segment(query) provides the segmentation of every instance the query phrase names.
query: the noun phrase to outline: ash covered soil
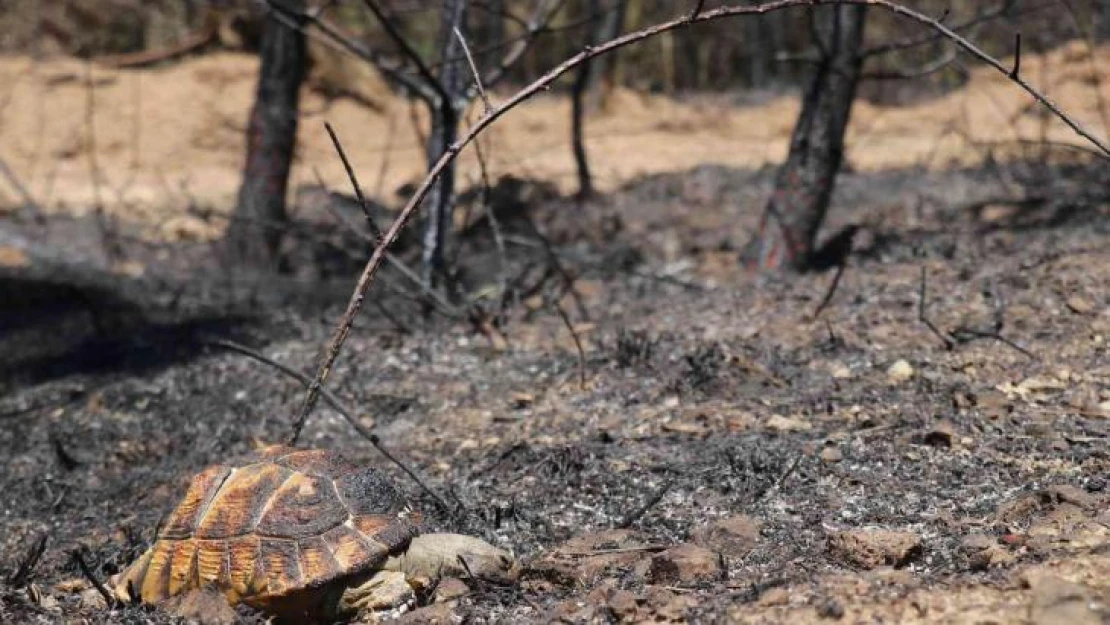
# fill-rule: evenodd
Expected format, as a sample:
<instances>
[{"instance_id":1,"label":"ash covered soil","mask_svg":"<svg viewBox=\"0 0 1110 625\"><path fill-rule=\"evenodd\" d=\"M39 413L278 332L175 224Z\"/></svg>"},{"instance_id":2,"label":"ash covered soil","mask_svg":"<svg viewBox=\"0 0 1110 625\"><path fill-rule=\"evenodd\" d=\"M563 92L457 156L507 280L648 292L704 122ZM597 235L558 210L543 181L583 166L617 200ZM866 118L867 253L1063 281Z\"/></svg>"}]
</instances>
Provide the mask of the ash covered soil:
<instances>
[{"instance_id":1,"label":"ash covered soil","mask_svg":"<svg viewBox=\"0 0 1110 625\"><path fill-rule=\"evenodd\" d=\"M478 534L519 554L526 566L522 583L509 589L473 584L468 595L419 608L401 618L414 622L689 622L1110 623L1110 208L1080 199L1064 168L1021 165L1039 174L1038 201L1010 204L1012 179L992 169L845 174L837 190L827 231L862 223L856 248L827 306L814 318L835 272L755 279L736 266L737 248L755 225L773 173L707 167L645 179L582 206L554 196L523 207L549 238L578 296L560 293L565 279L527 229L505 216L505 258L478 228L461 253L472 287L506 276L547 283L513 303L503 324L507 345L439 315L423 319L379 283L373 292L393 318L370 305L348 341L330 384L393 451L466 512L446 514L324 405L307 424L302 445L331 448L388 471L435 526ZM141 552L193 472L285 437L303 395L301 386L262 364L232 352L197 348L160 365L26 377L9 367L0 410L2 512L0 622L172 622L180 617L144 607L105 608L93 595L70 553L81 548L96 577L107 578ZM236 337L283 364L308 372L339 313L334 304L323 310L288 308L236 325ZM42 535L46 553L15 586L12 573ZM584 349L581 361L568 327L542 294L555 293ZM918 318L923 271L927 317L950 346Z\"/></svg>"}]
</instances>

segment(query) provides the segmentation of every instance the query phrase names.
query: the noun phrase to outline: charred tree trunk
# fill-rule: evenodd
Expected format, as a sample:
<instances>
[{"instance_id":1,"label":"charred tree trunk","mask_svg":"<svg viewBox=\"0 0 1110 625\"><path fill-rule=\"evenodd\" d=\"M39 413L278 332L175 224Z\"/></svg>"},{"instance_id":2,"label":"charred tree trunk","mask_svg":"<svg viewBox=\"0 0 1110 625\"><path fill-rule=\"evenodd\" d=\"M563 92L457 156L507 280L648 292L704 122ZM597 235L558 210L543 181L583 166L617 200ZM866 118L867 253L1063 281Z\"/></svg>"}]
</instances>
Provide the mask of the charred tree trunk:
<instances>
[{"instance_id":1,"label":"charred tree trunk","mask_svg":"<svg viewBox=\"0 0 1110 625\"><path fill-rule=\"evenodd\" d=\"M822 57L808 85L785 163L779 168L774 189L763 214L758 231L741 253L740 260L747 267L760 271L787 268L804 270L815 266L815 239L825 215L843 157L843 142L863 62L861 54L865 19L865 6L840 5L814 15L822 28L817 28ZM822 38L820 30L828 34Z\"/></svg>"},{"instance_id":2,"label":"charred tree trunk","mask_svg":"<svg viewBox=\"0 0 1110 625\"><path fill-rule=\"evenodd\" d=\"M432 113L432 125L426 152L429 167L433 166L456 140L460 116L467 103L467 68L462 45L455 34L455 28L465 35L467 0L444 0L439 45L441 69L438 79L446 97L441 97ZM445 169L430 190L425 200L427 209L423 245L422 263L425 283L434 287L446 271L446 249L452 226L452 210L455 180L455 166L451 165Z\"/></svg>"},{"instance_id":3,"label":"charred tree trunk","mask_svg":"<svg viewBox=\"0 0 1110 625\"><path fill-rule=\"evenodd\" d=\"M290 22L296 23L304 9L304 0L273 0L276 6L266 18L260 49L261 64L256 98L249 120L246 160L236 208L226 238L232 257L241 263L257 268L273 268L286 220L285 196L296 140L299 90L305 76L307 57L304 30L291 26Z\"/></svg>"},{"instance_id":4,"label":"charred tree trunk","mask_svg":"<svg viewBox=\"0 0 1110 625\"><path fill-rule=\"evenodd\" d=\"M584 140L585 112L585 97L590 81L593 63L587 59L577 69L571 92L572 108L572 148L575 161L578 184L577 198L581 200L591 197L594 192ZM586 46L594 45L602 34L600 26L602 19L599 0L589 0L587 4L588 18L585 41Z\"/></svg>"}]
</instances>

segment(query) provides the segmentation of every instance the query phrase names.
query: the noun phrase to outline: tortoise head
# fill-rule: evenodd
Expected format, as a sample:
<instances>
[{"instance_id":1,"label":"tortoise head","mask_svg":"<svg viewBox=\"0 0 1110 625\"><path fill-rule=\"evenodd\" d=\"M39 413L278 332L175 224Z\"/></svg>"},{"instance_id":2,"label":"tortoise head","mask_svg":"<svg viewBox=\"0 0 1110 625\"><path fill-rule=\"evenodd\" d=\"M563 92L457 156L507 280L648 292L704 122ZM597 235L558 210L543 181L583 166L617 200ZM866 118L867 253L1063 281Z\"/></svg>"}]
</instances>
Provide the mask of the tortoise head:
<instances>
[{"instance_id":1,"label":"tortoise head","mask_svg":"<svg viewBox=\"0 0 1110 625\"><path fill-rule=\"evenodd\" d=\"M519 575L520 568L516 558L508 551L494 546L476 537L446 533L433 533L416 536L405 551L389 560L384 568L402 571L412 580L419 582L446 577L471 578L493 583L506 584L514 582Z\"/></svg>"}]
</instances>

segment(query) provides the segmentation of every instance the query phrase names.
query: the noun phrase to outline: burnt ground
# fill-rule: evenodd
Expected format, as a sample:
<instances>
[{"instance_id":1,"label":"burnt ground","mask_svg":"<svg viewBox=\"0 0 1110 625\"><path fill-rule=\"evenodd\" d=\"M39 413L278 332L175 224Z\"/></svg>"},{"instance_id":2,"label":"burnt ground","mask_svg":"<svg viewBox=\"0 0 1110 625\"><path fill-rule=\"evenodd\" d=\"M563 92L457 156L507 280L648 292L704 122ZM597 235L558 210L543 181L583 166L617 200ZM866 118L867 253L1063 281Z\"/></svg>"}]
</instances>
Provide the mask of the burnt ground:
<instances>
[{"instance_id":1,"label":"burnt ground","mask_svg":"<svg viewBox=\"0 0 1110 625\"><path fill-rule=\"evenodd\" d=\"M384 444L466 508L454 517L443 513L332 411L321 407L308 424L303 444L331 448L390 471L436 526L473 532L512 549L527 562L525 578L516 588L475 587L470 596L419 610L408 617L448 623L452 614L476 622L737 622L1110 623L1110 206L1089 199L1105 187L1105 167L1039 164L945 172L909 171L845 175L836 194L828 232L850 223L864 225L838 288L818 319L812 317L834 274L755 278L736 267L736 249L754 225L773 173L708 167L646 179L583 206L540 193L522 206L546 234L580 297L560 300L584 346L581 363L568 330L543 293L558 293L562 275L510 209L500 216L509 239L503 266L488 231L476 226L463 251L469 288L497 282L498 271L536 289L513 302L503 323L507 346L439 314L422 319L411 301L375 286L388 317L371 305L348 342L330 386L356 407ZM98 577L114 573L142 550L190 475L205 465L284 438L303 394L297 384L247 357L199 346L197 337L232 334L278 361L308 372L338 313L334 301L325 307L290 306L265 314L178 323L170 335L137 331L91 343L97 355L112 345L121 356L69 367L65 348L21 362L17 347L7 347L0 415L3 453L0 619L5 622L168 622L176 617L143 607L107 609L80 592L88 587L69 554L80 546ZM45 554L17 589L9 576L39 536L47 537ZM927 271L927 317L950 341L948 346L918 318L921 271ZM203 263L204 254L181 252L179 262ZM147 358L125 357L143 345Z\"/></svg>"}]
</instances>

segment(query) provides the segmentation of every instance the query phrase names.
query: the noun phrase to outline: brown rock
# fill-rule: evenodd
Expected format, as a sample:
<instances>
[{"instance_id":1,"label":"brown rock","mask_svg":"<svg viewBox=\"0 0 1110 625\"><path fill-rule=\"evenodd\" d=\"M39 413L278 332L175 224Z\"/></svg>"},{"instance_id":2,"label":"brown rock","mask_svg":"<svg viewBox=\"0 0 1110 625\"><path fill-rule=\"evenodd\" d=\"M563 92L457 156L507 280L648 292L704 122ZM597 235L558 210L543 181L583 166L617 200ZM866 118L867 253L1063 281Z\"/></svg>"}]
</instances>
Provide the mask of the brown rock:
<instances>
[{"instance_id":1,"label":"brown rock","mask_svg":"<svg viewBox=\"0 0 1110 625\"><path fill-rule=\"evenodd\" d=\"M465 620L456 614L456 609L453 603L438 603L428 606L419 608L405 614L400 618L393 622L399 625L454 625Z\"/></svg>"},{"instance_id":2,"label":"brown rock","mask_svg":"<svg viewBox=\"0 0 1110 625\"><path fill-rule=\"evenodd\" d=\"M693 544L683 544L669 549L653 557L649 571L649 578L655 584L690 584L713 581L719 578L722 572L720 558L716 553Z\"/></svg>"},{"instance_id":3,"label":"brown rock","mask_svg":"<svg viewBox=\"0 0 1110 625\"><path fill-rule=\"evenodd\" d=\"M228 603L223 595L211 589L202 589L175 596L167 600L161 607L170 613L200 625L235 625L238 621L237 613Z\"/></svg>"},{"instance_id":4,"label":"brown rock","mask_svg":"<svg viewBox=\"0 0 1110 625\"><path fill-rule=\"evenodd\" d=\"M106 608L107 604L102 594L95 588L88 587L79 592L79 603L82 608L93 610L98 610Z\"/></svg>"},{"instance_id":5,"label":"brown rock","mask_svg":"<svg viewBox=\"0 0 1110 625\"><path fill-rule=\"evenodd\" d=\"M987 535L979 533L973 533L964 537L961 542L961 549L969 554L987 549L997 544L997 540Z\"/></svg>"},{"instance_id":6,"label":"brown rock","mask_svg":"<svg viewBox=\"0 0 1110 625\"><path fill-rule=\"evenodd\" d=\"M736 515L728 518L718 520L695 529L691 535L692 542L701 547L731 557L743 557L753 549L759 538L761 525L757 520L745 515Z\"/></svg>"},{"instance_id":7,"label":"brown rock","mask_svg":"<svg viewBox=\"0 0 1110 625\"><path fill-rule=\"evenodd\" d=\"M591 584L613 570L631 570L641 561L647 562L651 552L643 547L648 545L631 530L609 530L596 533L578 535L533 562L530 568L529 576L542 578L563 585L582 585Z\"/></svg>"},{"instance_id":8,"label":"brown rock","mask_svg":"<svg viewBox=\"0 0 1110 625\"><path fill-rule=\"evenodd\" d=\"M1073 294L1067 298L1065 303L1070 310L1076 314L1085 315L1092 313L1096 308L1096 304L1089 299L1081 295Z\"/></svg>"},{"instance_id":9,"label":"brown rock","mask_svg":"<svg viewBox=\"0 0 1110 625\"><path fill-rule=\"evenodd\" d=\"M613 580L603 580L586 597L587 604L605 607L622 622L628 622L637 620L640 602L636 595L629 591L618 588Z\"/></svg>"},{"instance_id":10,"label":"brown rock","mask_svg":"<svg viewBox=\"0 0 1110 625\"><path fill-rule=\"evenodd\" d=\"M767 419L764 425L769 430L779 432L790 432L807 431L812 429L812 424L808 421L799 417L787 417L780 415L773 415Z\"/></svg>"},{"instance_id":11,"label":"brown rock","mask_svg":"<svg viewBox=\"0 0 1110 625\"><path fill-rule=\"evenodd\" d=\"M684 622L688 621L687 612L698 605L697 601L693 597L673 592L669 590L657 587L652 587L647 590L644 599L645 607L648 611L646 621L654 623L663 621L678 622Z\"/></svg>"},{"instance_id":12,"label":"brown rock","mask_svg":"<svg viewBox=\"0 0 1110 625\"><path fill-rule=\"evenodd\" d=\"M829 536L827 546L832 556L864 569L872 569L882 566L902 567L921 555L923 548L920 538L914 533L882 530L848 530L835 533Z\"/></svg>"},{"instance_id":13,"label":"brown rock","mask_svg":"<svg viewBox=\"0 0 1110 625\"><path fill-rule=\"evenodd\" d=\"M992 567L1001 567L1010 565L1017 561L1017 556L1012 550L1000 545L993 545L985 549L969 555L969 567L973 570L986 570Z\"/></svg>"},{"instance_id":14,"label":"brown rock","mask_svg":"<svg viewBox=\"0 0 1110 625\"><path fill-rule=\"evenodd\" d=\"M789 591L785 588L778 586L768 590L761 595L758 601L758 605L770 607L788 605L790 596Z\"/></svg>"},{"instance_id":15,"label":"brown rock","mask_svg":"<svg viewBox=\"0 0 1110 625\"><path fill-rule=\"evenodd\" d=\"M1050 502L1069 503L1079 507L1085 510L1094 510L1098 508L1100 503L1100 498L1079 488L1069 485L1056 485L1046 488L1043 492L1042 499L1046 499Z\"/></svg>"},{"instance_id":16,"label":"brown rock","mask_svg":"<svg viewBox=\"0 0 1110 625\"><path fill-rule=\"evenodd\" d=\"M1089 587L1071 582L1049 575L1028 576L1024 581L1033 590L1029 608L1029 621L1034 625L1103 625L1105 617L1110 616L1107 611L1107 597L1100 597L1098 592Z\"/></svg>"},{"instance_id":17,"label":"brown rock","mask_svg":"<svg viewBox=\"0 0 1110 625\"><path fill-rule=\"evenodd\" d=\"M833 463L840 462L843 458L843 453L838 446L826 446L821 451L820 456L823 461L827 463Z\"/></svg>"},{"instance_id":18,"label":"brown rock","mask_svg":"<svg viewBox=\"0 0 1110 625\"><path fill-rule=\"evenodd\" d=\"M446 578L439 581L435 588L435 594L434 601L438 603L453 600L470 594L470 588L463 580L456 578Z\"/></svg>"}]
</instances>

